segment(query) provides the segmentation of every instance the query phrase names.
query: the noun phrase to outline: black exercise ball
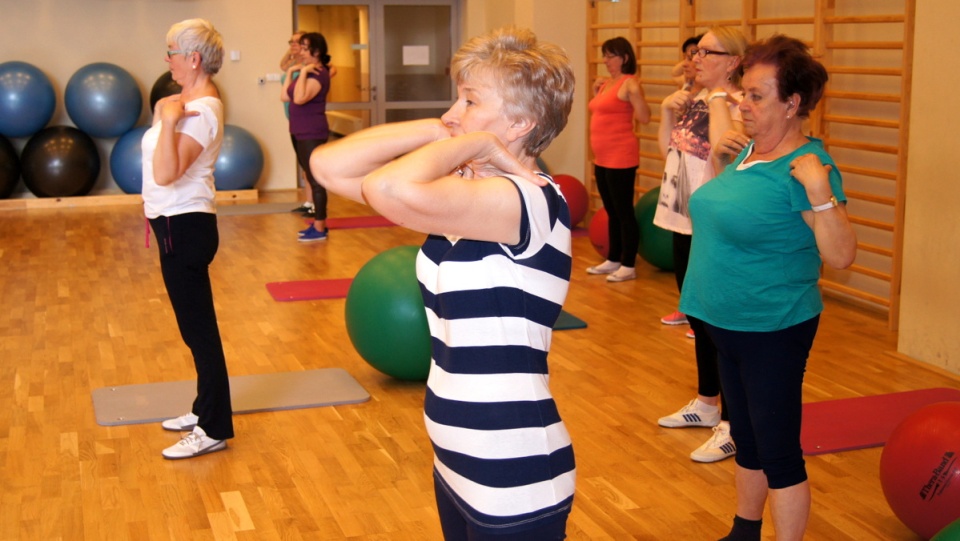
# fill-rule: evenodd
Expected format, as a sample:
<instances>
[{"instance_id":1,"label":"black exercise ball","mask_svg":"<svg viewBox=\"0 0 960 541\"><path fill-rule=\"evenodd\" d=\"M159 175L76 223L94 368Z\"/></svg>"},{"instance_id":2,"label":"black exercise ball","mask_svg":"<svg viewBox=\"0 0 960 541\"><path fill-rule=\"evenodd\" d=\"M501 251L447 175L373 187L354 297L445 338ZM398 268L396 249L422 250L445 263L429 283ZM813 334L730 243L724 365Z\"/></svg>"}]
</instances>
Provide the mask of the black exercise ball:
<instances>
[{"instance_id":1,"label":"black exercise ball","mask_svg":"<svg viewBox=\"0 0 960 541\"><path fill-rule=\"evenodd\" d=\"M149 99L150 101L150 113L153 114L157 102L161 99L168 96L178 94L182 91L182 87L172 79L172 75L170 71L165 71L155 82L151 90Z\"/></svg>"},{"instance_id":2,"label":"black exercise ball","mask_svg":"<svg viewBox=\"0 0 960 541\"><path fill-rule=\"evenodd\" d=\"M20 176L20 166L18 157L14 147L7 138L0 136L0 199L4 199L10 196L13 192L16 186Z\"/></svg>"},{"instance_id":3,"label":"black exercise ball","mask_svg":"<svg viewBox=\"0 0 960 541\"><path fill-rule=\"evenodd\" d=\"M24 182L28 189L38 197L67 197L85 195L91 191L97 180L100 169L100 159L98 150L92 138L77 128L66 126L53 126L42 130L29 139L21 154L21 165Z\"/></svg>"}]
</instances>

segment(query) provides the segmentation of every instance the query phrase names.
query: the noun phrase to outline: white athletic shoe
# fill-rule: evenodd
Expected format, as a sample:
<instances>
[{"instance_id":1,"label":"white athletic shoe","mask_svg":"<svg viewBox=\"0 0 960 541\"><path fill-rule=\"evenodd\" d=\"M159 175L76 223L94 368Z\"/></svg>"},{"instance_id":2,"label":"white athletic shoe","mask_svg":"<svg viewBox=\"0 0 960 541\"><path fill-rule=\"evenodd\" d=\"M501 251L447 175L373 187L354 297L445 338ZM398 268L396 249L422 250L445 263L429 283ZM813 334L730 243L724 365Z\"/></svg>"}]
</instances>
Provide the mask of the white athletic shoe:
<instances>
[{"instance_id":1,"label":"white athletic shoe","mask_svg":"<svg viewBox=\"0 0 960 541\"><path fill-rule=\"evenodd\" d=\"M678 411L668 416L662 417L658 420L658 424L663 427L673 428L682 427L715 427L720 421L720 416L719 407L712 412L702 412L697 406L699 400L695 398Z\"/></svg>"},{"instance_id":2,"label":"white athletic shoe","mask_svg":"<svg viewBox=\"0 0 960 541\"><path fill-rule=\"evenodd\" d=\"M162 454L164 458L172 460L190 458L222 450L227 447L225 440L216 440L208 437L201 427L197 426L177 443L163 450Z\"/></svg>"},{"instance_id":3,"label":"white athletic shoe","mask_svg":"<svg viewBox=\"0 0 960 541\"><path fill-rule=\"evenodd\" d=\"M162 422L162 428L171 431L190 431L195 427L198 421L198 417L191 412L176 418L166 420Z\"/></svg>"},{"instance_id":4,"label":"white athletic shoe","mask_svg":"<svg viewBox=\"0 0 960 541\"><path fill-rule=\"evenodd\" d=\"M714 435L702 445L691 453L690 457L694 461L704 463L711 463L726 459L736 454L736 447L734 442L730 436L728 422L722 422L712 429Z\"/></svg>"},{"instance_id":5,"label":"white athletic shoe","mask_svg":"<svg viewBox=\"0 0 960 541\"><path fill-rule=\"evenodd\" d=\"M621 267L621 263L612 262L606 259L604 262L598 265L589 267L586 270L587 273L593 275L601 275L614 273L616 271Z\"/></svg>"}]
</instances>

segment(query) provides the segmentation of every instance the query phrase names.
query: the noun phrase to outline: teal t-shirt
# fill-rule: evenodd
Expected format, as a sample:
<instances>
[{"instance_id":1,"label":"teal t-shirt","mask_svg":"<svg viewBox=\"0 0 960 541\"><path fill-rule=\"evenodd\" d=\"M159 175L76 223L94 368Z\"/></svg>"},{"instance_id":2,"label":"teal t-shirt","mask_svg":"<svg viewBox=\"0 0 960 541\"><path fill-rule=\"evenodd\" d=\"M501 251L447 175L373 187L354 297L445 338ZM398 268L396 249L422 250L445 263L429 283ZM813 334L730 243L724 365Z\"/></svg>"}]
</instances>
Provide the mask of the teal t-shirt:
<instances>
[{"instance_id":1,"label":"teal t-shirt","mask_svg":"<svg viewBox=\"0 0 960 541\"><path fill-rule=\"evenodd\" d=\"M781 330L810 319L822 311L823 305L817 284L822 263L813 232L801 216L801 211L812 209L804 187L791 176L789 164L797 156L812 153L817 155L823 164L831 164L830 183L833 194L839 201L845 201L840 173L819 139L810 138L809 142L790 154L769 162L755 162L740 166L753 148L752 143L719 175L695 192L690 198L689 209L693 225L691 253L681 296L680 311L718 327L735 331L766 332Z\"/></svg>"}]
</instances>

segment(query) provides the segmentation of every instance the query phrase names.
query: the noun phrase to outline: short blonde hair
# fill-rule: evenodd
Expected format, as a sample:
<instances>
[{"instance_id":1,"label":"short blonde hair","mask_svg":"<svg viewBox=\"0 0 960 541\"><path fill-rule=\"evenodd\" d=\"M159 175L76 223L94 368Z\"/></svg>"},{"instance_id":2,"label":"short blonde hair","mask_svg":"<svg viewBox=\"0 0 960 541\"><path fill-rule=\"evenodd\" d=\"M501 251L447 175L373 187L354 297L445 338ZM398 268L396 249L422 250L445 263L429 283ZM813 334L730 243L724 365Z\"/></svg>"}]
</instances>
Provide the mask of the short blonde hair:
<instances>
[{"instance_id":1,"label":"short blonde hair","mask_svg":"<svg viewBox=\"0 0 960 541\"><path fill-rule=\"evenodd\" d=\"M201 57L201 66L205 73L212 75L216 74L222 66L223 56L223 46L222 37L209 21L197 18L185 20L174 24L168 31L166 38L168 42L176 43L177 48L187 53L198 52Z\"/></svg>"},{"instance_id":2,"label":"short blonde hair","mask_svg":"<svg viewBox=\"0 0 960 541\"><path fill-rule=\"evenodd\" d=\"M714 35L724 49L729 55L742 59L749 44L749 42L745 35L737 28L728 26L713 26L708 32ZM731 74L730 81L739 88L741 86L742 70L739 65Z\"/></svg>"},{"instance_id":3,"label":"short blonde hair","mask_svg":"<svg viewBox=\"0 0 960 541\"><path fill-rule=\"evenodd\" d=\"M508 26L470 40L459 49L453 58L451 68L453 80L458 84L467 81L475 74L488 71L494 75L504 104L504 113L511 119L530 119L535 125L524 141L524 150L529 156L538 157L564 128L572 107L575 84L573 69L564 50L554 44L539 42L533 31Z\"/></svg>"}]
</instances>

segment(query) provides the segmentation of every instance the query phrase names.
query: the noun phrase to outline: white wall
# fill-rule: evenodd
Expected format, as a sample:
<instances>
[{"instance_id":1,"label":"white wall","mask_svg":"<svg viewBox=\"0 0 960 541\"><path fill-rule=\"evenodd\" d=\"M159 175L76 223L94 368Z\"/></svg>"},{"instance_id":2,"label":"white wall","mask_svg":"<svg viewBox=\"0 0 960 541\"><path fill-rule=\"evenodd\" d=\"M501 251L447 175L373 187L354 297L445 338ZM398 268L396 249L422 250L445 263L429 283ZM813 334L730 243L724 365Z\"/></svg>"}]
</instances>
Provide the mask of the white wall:
<instances>
[{"instance_id":1,"label":"white wall","mask_svg":"<svg viewBox=\"0 0 960 541\"><path fill-rule=\"evenodd\" d=\"M957 209L960 202L960 183L957 178L957 150L955 133L960 121L960 112L954 105L960 78L956 56L948 52L960 49L960 36L955 27L960 17L960 4L952 0L925 0L917 2L912 105L911 112L902 280L902 289L898 352L960 375L960 317L960 214Z\"/></svg>"}]
</instances>

